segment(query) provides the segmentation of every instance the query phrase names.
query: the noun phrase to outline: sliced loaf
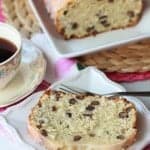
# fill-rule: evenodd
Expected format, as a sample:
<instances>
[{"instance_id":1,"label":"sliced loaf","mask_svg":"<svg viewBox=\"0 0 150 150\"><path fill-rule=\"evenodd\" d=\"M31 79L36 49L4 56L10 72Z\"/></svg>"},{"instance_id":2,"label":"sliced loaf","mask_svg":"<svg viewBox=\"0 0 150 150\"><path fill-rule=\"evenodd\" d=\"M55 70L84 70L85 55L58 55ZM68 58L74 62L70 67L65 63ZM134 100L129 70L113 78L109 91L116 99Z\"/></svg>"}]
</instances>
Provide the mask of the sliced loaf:
<instances>
[{"instance_id":1,"label":"sliced loaf","mask_svg":"<svg viewBox=\"0 0 150 150\"><path fill-rule=\"evenodd\" d=\"M114 29L123 28L137 24L142 12L143 8L143 0L45 0L46 5L49 12L50 12L51 16L53 19L57 29L62 35L64 35L65 39L75 38L79 38L91 35L94 35L101 32L109 31Z\"/></svg>"},{"instance_id":2,"label":"sliced loaf","mask_svg":"<svg viewBox=\"0 0 150 150\"><path fill-rule=\"evenodd\" d=\"M112 99L95 95L77 95L60 92L48 91L40 98L40 100L38 103L33 109L29 117L28 126L30 134L39 142L42 142L48 150L122 150L131 145L135 140L137 132L136 125L137 116L136 115L136 110L133 104L124 99L118 98L112 98Z\"/></svg>"}]
</instances>

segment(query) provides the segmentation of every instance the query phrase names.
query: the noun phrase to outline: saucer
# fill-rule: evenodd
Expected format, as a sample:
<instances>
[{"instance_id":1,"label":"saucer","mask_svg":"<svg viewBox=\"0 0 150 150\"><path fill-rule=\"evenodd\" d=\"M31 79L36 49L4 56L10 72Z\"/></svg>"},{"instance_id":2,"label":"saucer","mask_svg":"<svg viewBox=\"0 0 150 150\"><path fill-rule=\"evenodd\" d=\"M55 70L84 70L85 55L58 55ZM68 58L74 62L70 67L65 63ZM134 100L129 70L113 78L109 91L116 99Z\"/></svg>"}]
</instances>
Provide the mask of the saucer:
<instances>
[{"instance_id":1,"label":"saucer","mask_svg":"<svg viewBox=\"0 0 150 150\"><path fill-rule=\"evenodd\" d=\"M42 53L31 41L25 39L23 40L22 51L22 57L20 67L18 72L14 79L3 89L0 90L0 107L5 107L15 103L19 101L32 93L42 81L44 77L46 69L46 61Z\"/></svg>"}]
</instances>

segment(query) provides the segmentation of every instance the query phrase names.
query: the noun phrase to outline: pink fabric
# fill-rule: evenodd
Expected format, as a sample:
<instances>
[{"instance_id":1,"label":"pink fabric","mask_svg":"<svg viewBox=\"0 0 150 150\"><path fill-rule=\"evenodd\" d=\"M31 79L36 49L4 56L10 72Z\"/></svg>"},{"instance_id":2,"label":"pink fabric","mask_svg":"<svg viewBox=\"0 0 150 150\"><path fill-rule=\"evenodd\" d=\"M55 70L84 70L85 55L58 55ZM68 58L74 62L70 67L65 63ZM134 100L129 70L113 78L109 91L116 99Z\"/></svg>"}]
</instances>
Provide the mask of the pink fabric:
<instances>
[{"instance_id":1,"label":"pink fabric","mask_svg":"<svg viewBox=\"0 0 150 150\"><path fill-rule=\"evenodd\" d=\"M150 150L150 145L149 145L145 148L143 149L145 150Z\"/></svg>"},{"instance_id":2,"label":"pink fabric","mask_svg":"<svg viewBox=\"0 0 150 150\"><path fill-rule=\"evenodd\" d=\"M145 72L139 73L141 72L129 73L116 73L118 72L106 73L106 75L112 80L118 82L130 82L144 80L150 79L150 70L149 72Z\"/></svg>"},{"instance_id":3,"label":"pink fabric","mask_svg":"<svg viewBox=\"0 0 150 150\"><path fill-rule=\"evenodd\" d=\"M2 0L0 0L0 22L4 22L5 20L5 18L2 12L2 7L1 6Z\"/></svg>"}]
</instances>

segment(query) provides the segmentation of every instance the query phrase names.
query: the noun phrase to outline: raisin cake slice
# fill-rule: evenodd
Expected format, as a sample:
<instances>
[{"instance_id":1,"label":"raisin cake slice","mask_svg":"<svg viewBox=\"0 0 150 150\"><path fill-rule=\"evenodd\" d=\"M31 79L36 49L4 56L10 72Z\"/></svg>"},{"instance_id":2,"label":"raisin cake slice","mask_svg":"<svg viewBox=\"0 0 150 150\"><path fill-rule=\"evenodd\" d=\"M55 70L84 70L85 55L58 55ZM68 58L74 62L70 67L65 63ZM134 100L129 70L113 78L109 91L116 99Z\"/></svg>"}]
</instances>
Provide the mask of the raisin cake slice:
<instances>
[{"instance_id":1,"label":"raisin cake slice","mask_svg":"<svg viewBox=\"0 0 150 150\"><path fill-rule=\"evenodd\" d=\"M37 141L42 143L49 150L122 150L131 145L135 141L137 132L136 123L137 117L135 108L133 104L124 99L119 98L109 99L105 97L101 97L96 95L76 95L62 92L58 91L48 91L43 94L38 103L32 110L29 117L28 124L28 128L30 133Z\"/></svg>"},{"instance_id":2,"label":"raisin cake slice","mask_svg":"<svg viewBox=\"0 0 150 150\"><path fill-rule=\"evenodd\" d=\"M95 34L116 29L123 28L137 24L140 17L142 13L143 7L143 0L45 0L46 6L51 15L52 19L53 19L57 29L62 35L64 35L65 39L75 38L79 38L84 37L90 35L95 35Z\"/></svg>"}]
</instances>

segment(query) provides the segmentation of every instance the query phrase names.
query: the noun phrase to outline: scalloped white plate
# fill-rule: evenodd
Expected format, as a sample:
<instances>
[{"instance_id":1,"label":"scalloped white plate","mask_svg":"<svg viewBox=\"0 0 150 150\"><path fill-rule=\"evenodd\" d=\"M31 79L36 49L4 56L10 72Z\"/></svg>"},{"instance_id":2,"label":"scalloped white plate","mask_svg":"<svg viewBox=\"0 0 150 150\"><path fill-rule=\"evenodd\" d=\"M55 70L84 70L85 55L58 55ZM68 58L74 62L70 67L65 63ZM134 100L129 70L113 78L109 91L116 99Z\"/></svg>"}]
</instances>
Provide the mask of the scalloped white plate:
<instances>
[{"instance_id":1,"label":"scalloped white plate","mask_svg":"<svg viewBox=\"0 0 150 150\"><path fill-rule=\"evenodd\" d=\"M89 67L82 71L77 73L75 76L59 81L51 86L51 88L56 89L57 89L61 82L62 83L68 85L79 87L85 89L87 89L92 92L99 93L114 92L121 91L125 91L125 89L121 86L111 81L101 72L92 67ZM10 125L15 128L16 128L19 134L17 137L17 139L20 134L20 139L28 144L38 150L44 150L44 148L42 147L37 143L33 141L28 133L27 128L27 122L28 116L31 110L35 105L38 101L39 97L41 96L42 92L35 94L22 103L18 105L8 109L4 114L5 117L8 121L9 125ZM127 150L142 150L150 141L150 133L149 135L150 127L150 113L141 101L133 97L127 97L128 100L135 104L138 114L138 134L137 141ZM15 135L17 133L13 131Z\"/></svg>"},{"instance_id":2,"label":"scalloped white plate","mask_svg":"<svg viewBox=\"0 0 150 150\"><path fill-rule=\"evenodd\" d=\"M27 40L23 40L22 53L21 65L19 71L15 77L7 86L7 87L1 90L0 91L0 108L3 107L5 107L12 104L17 102L24 98L33 92L42 81L44 77L46 69L46 61L41 51L31 42Z\"/></svg>"},{"instance_id":3,"label":"scalloped white plate","mask_svg":"<svg viewBox=\"0 0 150 150\"><path fill-rule=\"evenodd\" d=\"M94 52L103 51L101 50L107 49L124 44L131 42L133 42L146 38L150 37L150 0L144 0L145 4L144 11L142 17L140 21L136 26L124 29L117 30L103 33L96 36L93 36L81 39L67 40L67 41L62 38L56 31L52 21L51 21L49 16L44 5L44 1L42 0L29 0L29 1L38 20L43 30L46 34L52 47L51 51L55 51L63 57L73 57L83 55Z\"/></svg>"}]
</instances>

